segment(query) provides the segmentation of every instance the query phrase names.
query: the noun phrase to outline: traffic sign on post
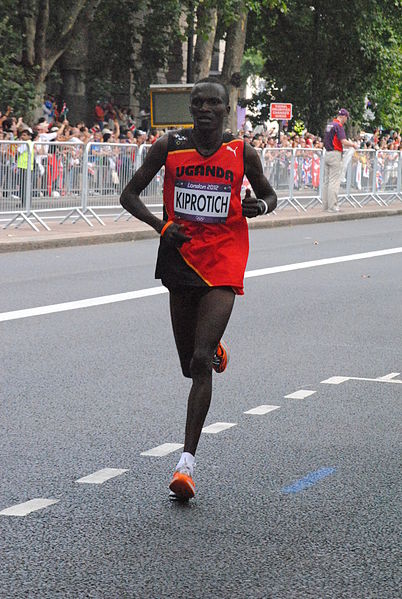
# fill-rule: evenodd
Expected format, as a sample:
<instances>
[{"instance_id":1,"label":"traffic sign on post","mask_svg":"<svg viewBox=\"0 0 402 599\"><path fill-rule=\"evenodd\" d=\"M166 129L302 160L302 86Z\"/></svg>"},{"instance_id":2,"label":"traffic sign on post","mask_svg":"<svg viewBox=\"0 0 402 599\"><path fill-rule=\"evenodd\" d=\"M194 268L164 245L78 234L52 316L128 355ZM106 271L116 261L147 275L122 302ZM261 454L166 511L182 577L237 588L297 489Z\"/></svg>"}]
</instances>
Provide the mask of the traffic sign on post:
<instances>
[{"instance_id":1,"label":"traffic sign on post","mask_svg":"<svg viewBox=\"0 0 402 599\"><path fill-rule=\"evenodd\" d=\"M292 103L270 103L270 119L285 120L287 121L292 119Z\"/></svg>"}]
</instances>

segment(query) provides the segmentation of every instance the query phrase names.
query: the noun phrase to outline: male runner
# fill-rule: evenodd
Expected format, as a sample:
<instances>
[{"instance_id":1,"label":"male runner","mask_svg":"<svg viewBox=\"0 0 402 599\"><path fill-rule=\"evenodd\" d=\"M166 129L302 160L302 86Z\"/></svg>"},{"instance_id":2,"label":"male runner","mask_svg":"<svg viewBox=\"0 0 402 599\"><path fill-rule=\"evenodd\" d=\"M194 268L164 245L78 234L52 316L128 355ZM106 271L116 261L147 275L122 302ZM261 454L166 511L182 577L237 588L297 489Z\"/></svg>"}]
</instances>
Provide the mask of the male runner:
<instances>
[{"instance_id":1,"label":"male runner","mask_svg":"<svg viewBox=\"0 0 402 599\"><path fill-rule=\"evenodd\" d=\"M154 143L144 162L122 193L121 203L127 211L156 230L161 236L155 275L169 289L172 326L183 375L193 380L188 400L184 450L175 470L170 486L171 491L180 499L194 498L195 488L193 480L194 458L202 428L210 405L212 389L212 369L222 373L228 362L228 352L221 340L229 319L236 294L243 295L243 281L248 255L248 229L246 219L271 212L277 205L276 194L263 174L260 160L254 148L229 134L223 133L224 119L230 110L228 93L224 85L210 77L197 82L192 89L190 111L193 117L194 128L169 132ZM138 196L165 164L163 221L159 219L146 208ZM244 174L248 178L257 198L248 193L241 203L240 192Z\"/></svg>"}]
</instances>

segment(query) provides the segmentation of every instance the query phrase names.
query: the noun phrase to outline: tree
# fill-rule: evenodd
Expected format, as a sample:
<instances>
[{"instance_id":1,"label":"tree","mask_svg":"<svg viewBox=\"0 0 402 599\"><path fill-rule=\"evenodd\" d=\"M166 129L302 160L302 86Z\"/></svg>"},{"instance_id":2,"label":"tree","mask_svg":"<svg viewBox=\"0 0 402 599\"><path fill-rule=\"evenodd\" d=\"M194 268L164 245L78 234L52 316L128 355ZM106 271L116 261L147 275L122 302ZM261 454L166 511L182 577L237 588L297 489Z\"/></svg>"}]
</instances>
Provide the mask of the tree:
<instances>
[{"instance_id":1,"label":"tree","mask_svg":"<svg viewBox=\"0 0 402 599\"><path fill-rule=\"evenodd\" d=\"M38 104L43 96L45 80L56 62L63 54L76 36L80 23L81 18L91 22L94 12L102 0L20 0L18 7L22 36L22 50L20 63L24 70L26 78L33 81L35 87Z\"/></svg>"},{"instance_id":2,"label":"tree","mask_svg":"<svg viewBox=\"0 0 402 599\"><path fill-rule=\"evenodd\" d=\"M206 77L210 72L212 56L218 21L218 10L217 6L209 5L206 3L200 3L197 10L197 39L194 52L193 69L194 81Z\"/></svg>"},{"instance_id":3,"label":"tree","mask_svg":"<svg viewBox=\"0 0 402 599\"><path fill-rule=\"evenodd\" d=\"M0 19L0 54L1 58L0 65L0 107L5 109L7 105L11 105L16 113L32 109L35 103L35 88L32 80L26 77L24 70L20 64L18 59L20 51L20 37L18 34L18 25L13 18L13 14L11 10L6 9L5 14Z\"/></svg>"},{"instance_id":4,"label":"tree","mask_svg":"<svg viewBox=\"0 0 402 599\"><path fill-rule=\"evenodd\" d=\"M288 0L287 11L263 9L261 17L257 19L251 16L248 45L260 50L265 59L263 74L266 81L266 91L251 102L254 107L261 102L265 107L261 114L262 121L266 119L270 101L284 101L293 103L295 117L303 120L309 129L318 133L322 131L326 122L340 106L348 106L355 124L362 124L365 96L371 93L380 103L381 93L387 97L381 100L381 106L387 111L386 104L392 104L396 108L398 100L397 72L400 78L400 16L397 9L398 0L356 0L352 3L347 0L339 0L335 5L324 0ZM386 78L393 72L390 83L385 85ZM397 58L399 46L399 64Z\"/></svg>"}]
</instances>

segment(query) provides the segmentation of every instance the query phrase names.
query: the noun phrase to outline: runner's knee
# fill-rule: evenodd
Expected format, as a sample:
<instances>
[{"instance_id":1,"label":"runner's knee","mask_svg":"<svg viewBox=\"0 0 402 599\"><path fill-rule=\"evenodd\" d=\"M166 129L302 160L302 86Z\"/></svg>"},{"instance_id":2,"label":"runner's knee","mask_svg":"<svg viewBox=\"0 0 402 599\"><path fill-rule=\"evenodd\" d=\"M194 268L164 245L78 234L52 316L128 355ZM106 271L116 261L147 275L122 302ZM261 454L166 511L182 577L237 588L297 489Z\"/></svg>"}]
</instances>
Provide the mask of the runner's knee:
<instances>
[{"instance_id":1,"label":"runner's knee","mask_svg":"<svg viewBox=\"0 0 402 599\"><path fill-rule=\"evenodd\" d=\"M187 360L183 361L181 361L181 368L183 376L187 378L192 378L191 369L190 364L191 366L191 362Z\"/></svg>"},{"instance_id":2,"label":"runner's knee","mask_svg":"<svg viewBox=\"0 0 402 599\"><path fill-rule=\"evenodd\" d=\"M190 363L190 370L192 378L196 376L201 376L205 374L209 374L212 370L212 357L213 357L210 353L203 349L204 350L196 350L193 355L192 359Z\"/></svg>"}]
</instances>

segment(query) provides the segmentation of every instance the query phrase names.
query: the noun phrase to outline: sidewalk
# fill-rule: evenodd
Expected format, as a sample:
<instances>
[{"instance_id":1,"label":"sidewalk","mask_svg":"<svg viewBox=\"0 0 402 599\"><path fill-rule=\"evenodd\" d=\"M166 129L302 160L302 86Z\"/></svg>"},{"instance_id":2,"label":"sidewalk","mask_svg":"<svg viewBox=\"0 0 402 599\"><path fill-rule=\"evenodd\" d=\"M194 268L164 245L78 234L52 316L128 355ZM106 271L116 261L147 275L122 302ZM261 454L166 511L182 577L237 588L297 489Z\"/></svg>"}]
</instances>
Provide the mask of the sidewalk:
<instances>
[{"instance_id":1,"label":"sidewalk","mask_svg":"<svg viewBox=\"0 0 402 599\"><path fill-rule=\"evenodd\" d=\"M12 227L4 229L4 224L1 225L0 234L0 253L60 247L120 242L146 239L158 236L156 232L148 226L133 218L127 221L121 218L118 222L114 222L113 218L101 216L106 226L100 225L96 220L92 219L93 227L88 226L82 219L75 223L67 222L61 225L56 221L47 221L52 231L46 231L37 223L40 232L35 232L25 223L18 228ZM280 211L275 214L249 220L249 229L266 228L325 222L329 222L386 216L402 215L402 203L395 203L391 207L368 206L357 209L344 205L340 213L325 213L320 208L310 209L305 213L298 213L293 209L289 208Z\"/></svg>"}]
</instances>

